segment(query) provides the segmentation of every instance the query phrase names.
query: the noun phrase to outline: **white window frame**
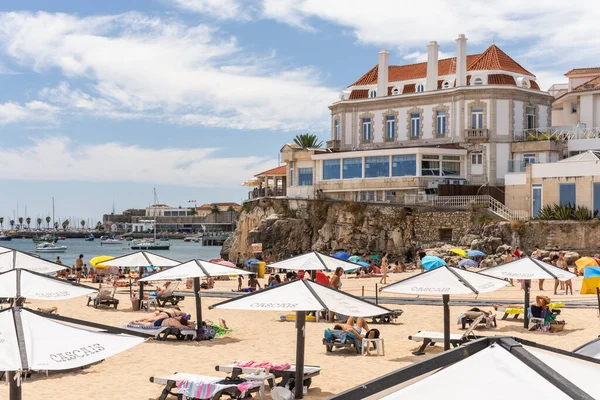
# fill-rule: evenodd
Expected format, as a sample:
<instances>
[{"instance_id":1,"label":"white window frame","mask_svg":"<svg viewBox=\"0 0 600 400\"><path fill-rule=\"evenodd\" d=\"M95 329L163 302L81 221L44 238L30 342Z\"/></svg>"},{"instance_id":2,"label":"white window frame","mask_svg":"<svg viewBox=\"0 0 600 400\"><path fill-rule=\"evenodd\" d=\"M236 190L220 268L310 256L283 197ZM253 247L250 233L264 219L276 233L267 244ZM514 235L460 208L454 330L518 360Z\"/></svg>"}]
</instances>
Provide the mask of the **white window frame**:
<instances>
[{"instance_id":1,"label":"white window frame","mask_svg":"<svg viewBox=\"0 0 600 400\"><path fill-rule=\"evenodd\" d=\"M366 118L362 118L362 138L361 138L363 142L370 142L372 137L372 118L368 117L364 117Z\"/></svg>"},{"instance_id":2,"label":"white window frame","mask_svg":"<svg viewBox=\"0 0 600 400\"><path fill-rule=\"evenodd\" d=\"M410 130L411 137L420 137L420 130L421 120L420 122L421 117L420 113L411 113L411 132Z\"/></svg>"},{"instance_id":3,"label":"white window frame","mask_svg":"<svg viewBox=\"0 0 600 400\"><path fill-rule=\"evenodd\" d=\"M401 92L400 88L396 86L392 90L392 95L397 95L401 94Z\"/></svg>"},{"instance_id":4,"label":"white window frame","mask_svg":"<svg viewBox=\"0 0 600 400\"><path fill-rule=\"evenodd\" d=\"M369 98L373 98L377 97L377 93L376 89L371 89L369 92Z\"/></svg>"},{"instance_id":5,"label":"white window frame","mask_svg":"<svg viewBox=\"0 0 600 400\"><path fill-rule=\"evenodd\" d=\"M294 177L294 164L296 164L292 161L291 160L289 164L290 166L290 179L289 186L292 187L293 187L295 182Z\"/></svg>"},{"instance_id":6,"label":"white window frame","mask_svg":"<svg viewBox=\"0 0 600 400\"><path fill-rule=\"evenodd\" d=\"M483 79L480 77L476 77L474 80L473 78L472 85L483 85L484 83Z\"/></svg>"},{"instance_id":7,"label":"white window frame","mask_svg":"<svg viewBox=\"0 0 600 400\"><path fill-rule=\"evenodd\" d=\"M482 152L475 152L471 153L471 165L482 165L483 157Z\"/></svg>"},{"instance_id":8,"label":"white window frame","mask_svg":"<svg viewBox=\"0 0 600 400\"><path fill-rule=\"evenodd\" d=\"M386 140L391 140L395 139L396 134L395 136L396 117L392 115L388 115L387 117L386 115Z\"/></svg>"},{"instance_id":9,"label":"white window frame","mask_svg":"<svg viewBox=\"0 0 600 400\"><path fill-rule=\"evenodd\" d=\"M439 135L446 135L446 124L447 112L444 110L438 110L436 114L437 121L436 126L436 134Z\"/></svg>"},{"instance_id":10,"label":"white window frame","mask_svg":"<svg viewBox=\"0 0 600 400\"><path fill-rule=\"evenodd\" d=\"M446 89L450 88L450 82L448 81L444 81L442 85L443 90L444 89Z\"/></svg>"},{"instance_id":11,"label":"white window frame","mask_svg":"<svg viewBox=\"0 0 600 400\"><path fill-rule=\"evenodd\" d=\"M420 83L416 85L416 92L420 93L423 92L424 92L425 88L424 84Z\"/></svg>"},{"instance_id":12,"label":"white window frame","mask_svg":"<svg viewBox=\"0 0 600 400\"><path fill-rule=\"evenodd\" d=\"M483 119L484 109L482 108L472 108L471 111L471 128L474 129L483 129ZM474 121L473 117L476 116L475 122L476 122L474 125L473 121Z\"/></svg>"},{"instance_id":13,"label":"white window frame","mask_svg":"<svg viewBox=\"0 0 600 400\"><path fill-rule=\"evenodd\" d=\"M334 122L334 140L338 141L341 140L341 136L340 121L341 120L337 119Z\"/></svg>"},{"instance_id":14,"label":"white window frame","mask_svg":"<svg viewBox=\"0 0 600 400\"><path fill-rule=\"evenodd\" d=\"M525 166L529 164L535 164L537 159L537 154L535 153L524 153L523 156L523 162Z\"/></svg>"},{"instance_id":15,"label":"white window frame","mask_svg":"<svg viewBox=\"0 0 600 400\"><path fill-rule=\"evenodd\" d=\"M537 118L536 111L536 107L534 106L527 106L525 107L526 119L526 129L535 129L536 127ZM530 126L530 117L532 117L533 126ZM533 110L533 113L530 113L531 110Z\"/></svg>"}]
</instances>

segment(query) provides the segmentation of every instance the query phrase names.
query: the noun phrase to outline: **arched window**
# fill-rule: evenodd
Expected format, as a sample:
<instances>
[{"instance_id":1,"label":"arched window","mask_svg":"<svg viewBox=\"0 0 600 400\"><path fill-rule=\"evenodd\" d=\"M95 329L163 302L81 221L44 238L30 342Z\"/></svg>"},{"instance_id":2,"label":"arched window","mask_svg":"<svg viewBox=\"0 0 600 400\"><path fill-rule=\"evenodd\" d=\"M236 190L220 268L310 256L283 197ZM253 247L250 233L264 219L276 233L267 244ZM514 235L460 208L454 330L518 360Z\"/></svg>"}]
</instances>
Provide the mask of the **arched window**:
<instances>
[{"instance_id":1,"label":"arched window","mask_svg":"<svg viewBox=\"0 0 600 400\"><path fill-rule=\"evenodd\" d=\"M371 89L369 92L369 98L375 98L377 94L376 90L375 89Z\"/></svg>"},{"instance_id":2,"label":"arched window","mask_svg":"<svg viewBox=\"0 0 600 400\"><path fill-rule=\"evenodd\" d=\"M418 84L417 87L417 92L424 92L424 85L422 84Z\"/></svg>"},{"instance_id":3,"label":"arched window","mask_svg":"<svg viewBox=\"0 0 600 400\"><path fill-rule=\"evenodd\" d=\"M521 84L522 87L525 88L530 88L530 81L526 79L523 79L522 83Z\"/></svg>"},{"instance_id":4,"label":"arched window","mask_svg":"<svg viewBox=\"0 0 600 400\"><path fill-rule=\"evenodd\" d=\"M450 83L448 81L444 81L442 85L443 90L444 89L446 89L450 88Z\"/></svg>"},{"instance_id":5,"label":"arched window","mask_svg":"<svg viewBox=\"0 0 600 400\"><path fill-rule=\"evenodd\" d=\"M483 85L483 79L478 77L474 79L472 84L475 85Z\"/></svg>"},{"instance_id":6,"label":"arched window","mask_svg":"<svg viewBox=\"0 0 600 400\"><path fill-rule=\"evenodd\" d=\"M397 95L401 93L400 89L398 87L394 87L392 90L392 94L395 95Z\"/></svg>"}]
</instances>

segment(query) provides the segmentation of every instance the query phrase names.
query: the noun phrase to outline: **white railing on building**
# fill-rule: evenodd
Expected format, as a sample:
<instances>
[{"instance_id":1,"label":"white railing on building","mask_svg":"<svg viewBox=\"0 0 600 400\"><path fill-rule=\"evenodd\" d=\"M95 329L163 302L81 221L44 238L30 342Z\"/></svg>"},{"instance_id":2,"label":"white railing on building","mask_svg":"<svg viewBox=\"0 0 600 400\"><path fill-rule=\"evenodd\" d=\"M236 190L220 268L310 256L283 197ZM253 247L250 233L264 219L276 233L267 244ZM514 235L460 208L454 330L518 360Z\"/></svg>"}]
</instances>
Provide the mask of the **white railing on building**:
<instances>
[{"instance_id":1,"label":"white railing on building","mask_svg":"<svg viewBox=\"0 0 600 400\"><path fill-rule=\"evenodd\" d=\"M488 195L464 196L443 196L420 194L413 195L404 195L404 203L407 205L425 205L438 208L442 208L462 210L468 209L472 207L478 207L485 208L497 215L507 220L528 220L528 212L512 210L494 198Z\"/></svg>"},{"instance_id":2,"label":"white railing on building","mask_svg":"<svg viewBox=\"0 0 600 400\"><path fill-rule=\"evenodd\" d=\"M596 139L600 138L600 127L586 128L585 124L577 124L579 125L556 126L545 128L540 128L519 130L515 130L514 135L514 141L529 141L552 140L563 141L585 139Z\"/></svg>"}]
</instances>

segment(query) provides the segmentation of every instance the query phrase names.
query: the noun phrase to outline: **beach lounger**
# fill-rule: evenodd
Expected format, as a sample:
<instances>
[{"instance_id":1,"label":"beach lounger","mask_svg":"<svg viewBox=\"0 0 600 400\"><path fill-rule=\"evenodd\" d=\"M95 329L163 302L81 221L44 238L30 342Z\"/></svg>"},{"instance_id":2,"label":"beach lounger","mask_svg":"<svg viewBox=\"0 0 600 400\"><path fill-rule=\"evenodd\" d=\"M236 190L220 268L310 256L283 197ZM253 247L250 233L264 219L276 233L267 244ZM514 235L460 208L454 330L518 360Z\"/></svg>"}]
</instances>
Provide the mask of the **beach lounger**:
<instances>
[{"instance_id":1,"label":"beach lounger","mask_svg":"<svg viewBox=\"0 0 600 400\"><path fill-rule=\"evenodd\" d=\"M408 337L408 339L413 341L422 342L422 344L418 350L412 353L415 355L424 355L427 346L432 346L439 342L443 343L444 339L444 332L439 332L421 331L416 334ZM470 326L462 335L450 333L450 342L453 347L458 347L459 345L477 337L473 333L473 331L483 318L483 315L474 320Z\"/></svg>"},{"instance_id":2,"label":"beach lounger","mask_svg":"<svg viewBox=\"0 0 600 400\"><path fill-rule=\"evenodd\" d=\"M157 296L156 300L158 304L158 307L165 307L167 303L171 303L172 306L176 306L179 302L184 300L185 297L181 295L175 295L174 292L177 288L179 286L179 282L172 282L165 290L162 296Z\"/></svg>"},{"instance_id":3,"label":"beach lounger","mask_svg":"<svg viewBox=\"0 0 600 400\"><path fill-rule=\"evenodd\" d=\"M214 377L183 373L175 373L171 375L159 377L150 377L150 382L165 386L158 400L165 400L170 396L175 396L179 399L211 399L216 400L225 395L233 399L239 399L244 398L248 395L254 393L259 392L262 400L264 397L264 380L249 381L227 384L219 383L225 379L218 377ZM196 392L191 396L184 397L183 394L178 393L178 385L192 385L191 392ZM202 387L198 388L199 384Z\"/></svg>"},{"instance_id":4,"label":"beach lounger","mask_svg":"<svg viewBox=\"0 0 600 400\"><path fill-rule=\"evenodd\" d=\"M120 301L115 298L117 287L113 286L112 288L101 288L97 294L93 294L88 296L87 306L89 306L92 301L93 303L93 307L97 309L99 305L105 305L109 306L113 305L116 310Z\"/></svg>"},{"instance_id":5,"label":"beach lounger","mask_svg":"<svg viewBox=\"0 0 600 400\"><path fill-rule=\"evenodd\" d=\"M274 386L285 387L291 380L295 379L296 367L295 365L291 365L290 367L284 370L278 370L270 369L269 372L280 382L274 382L273 380L269 380L269 384L272 389ZM231 373L233 378L235 378L242 374L253 374L262 370L264 368L239 367L234 363L230 364L215 366L215 370L220 372ZM312 366L304 365L304 378L303 385L310 389L312 378L320 374L321 368L317 366Z\"/></svg>"},{"instance_id":6,"label":"beach lounger","mask_svg":"<svg viewBox=\"0 0 600 400\"><path fill-rule=\"evenodd\" d=\"M324 333L323 343L326 347L326 352L332 352L334 348L354 348L357 354L361 354L362 341L354 336L352 333L339 330L326 329Z\"/></svg>"},{"instance_id":7,"label":"beach lounger","mask_svg":"<svg viewBox=\"0 0 600 400\"><path fill-rule=\"evenodd\" d=\"M503 314L502 320L506 320L511 314L513 317L513 319L518 319L519 316L525 313L525 310L522 308L498 308L498 311L504 311L504 316ZM550 310L551 310L554 315L560 315L560 308L564 306L564 302L554 302L547 305Z\"/></svg>"},{"instance_id":8,"label":"beach lounger","mask_svg":"<svg viewBox=\"0 0 600 400\"><path fill-rule=\"evenodd\" d=\"M167 340L168 336L172 336L179 340L195 340L197 335L196 329L182 329L175 327L162 327L164 326L157 327L145 325L132 324L128 324L122 327L126 329L153 335L156 340L163 341Z\"/></svg>"},{"instance_id":9,"label":"beach lounger","mask_svg":"<svg viewBox=\"0 0 600 400\"><path fill-rule=\"evenodd\" d=\"M497 327L496 316L494 313L488 319L483 312L479 311L467 311L462 313L458 317L459 324L461 324L463 330L466 329L467 323L470 327L479 316L483 315L484 318L479 321L479 324L485 324L486 328Z\"/></svg>"},{"instance_id":10,"label":"beach lounger","mask_svg":"<svg viewBox=\"0 0 600 400\"><path fill-rule=\"evenodd\" d=\"M373 316L372 319L372 323L389 323L396 322L397 318L401 316L403 312L403 310L399 309L395 310L392 310L391 312L377 316Z\"/></svg>"}]
</instances>

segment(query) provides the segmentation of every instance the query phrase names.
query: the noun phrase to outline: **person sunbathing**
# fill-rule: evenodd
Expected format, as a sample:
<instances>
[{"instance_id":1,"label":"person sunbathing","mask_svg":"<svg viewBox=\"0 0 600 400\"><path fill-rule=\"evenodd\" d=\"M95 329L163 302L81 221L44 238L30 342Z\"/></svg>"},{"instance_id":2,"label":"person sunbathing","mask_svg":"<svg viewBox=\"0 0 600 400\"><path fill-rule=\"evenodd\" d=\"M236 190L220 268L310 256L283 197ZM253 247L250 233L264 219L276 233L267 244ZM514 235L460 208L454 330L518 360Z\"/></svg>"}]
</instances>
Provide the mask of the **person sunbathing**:
<instances>
[{"instance_id":1,"label":"person sunbathing","mask_svg":"<svg viewBox=\"0 0 600 400\"><path fill-rule=\"evenodd\" d=\"M362 340L364 336L369 330L368 324L366 322L361 316L355 322L353 317L349 317L346 324L336 324L334 327L335 330L341 330L345 332L349 332L353 334L356 338Z\"/></svg>"},{"instance_id":2,"label":"person sunbathing","mask_svg":"<svg viewBox=\"0 0 600 400\"><path fill-rule=\"evenodd\" d=\"M550 304L551 300L548 296L538 295L536 298L535 304L531 304L531 311L533 316L535 317L539 314L541 314L541 310L545 309ZM523 309L523 304L511 304L507 305L497 304L493 304L494 309L497 310L500 308L507 309L512 308L519 309Z\"/></svg>"},{"instance_id":3,"label":"person sunbathing","mask_svg":"<svg viewBox=\"0 0 600 400\"><path fill-rule=\"evenodd\" d=\"M160 318L151 322L137 323L137 325L141 325L159 327L173 327L183 329L195 329L196 325L192 322L188 320L186 316L180 316L182 317Z\"/></svg>"},{"instance_id":4,"label":"person sunbathing","mask_svg":"<svg viewBox=\"0 0 600 400\"><path fill-rule=\"evenodd\" d=\"M182 317L187 315L186 313L177 309L173 309L175 310L165 311L166 310L155 311L152 315L129 322L132 324L144 324L157 321L157 320L161 319L178 317Z\"/></svg>"},{"instance_id":5,"label":"person sunbathing","mask_svg":"<svg viewBox=\"0 0 600 400\"><path fill-rule=\"evenodd\" d=\"M37 311L44 312L42 313L58 314L58 309L56 306L52 306L52 307L45 308L41 307L37 308Z\"/></svg>"}]
</instances>

